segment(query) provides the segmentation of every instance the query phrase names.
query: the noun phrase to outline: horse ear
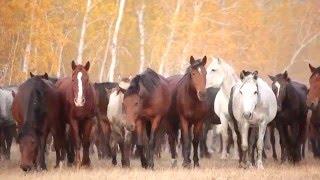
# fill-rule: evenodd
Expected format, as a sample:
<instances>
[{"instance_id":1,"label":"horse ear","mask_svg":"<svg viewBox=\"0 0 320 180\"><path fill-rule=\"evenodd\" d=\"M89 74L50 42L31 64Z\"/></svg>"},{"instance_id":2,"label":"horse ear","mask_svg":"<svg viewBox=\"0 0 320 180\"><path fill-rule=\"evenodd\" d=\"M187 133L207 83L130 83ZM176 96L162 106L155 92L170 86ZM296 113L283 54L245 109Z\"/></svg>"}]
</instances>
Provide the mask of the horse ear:
<instances>
[{"instance_id":1,"label":"horse ear","mask_svg":"<svg viewBox=\"0 0 320 180\"><path fill-rule=\"evenodd\" d=\"M73 61L72 60L71 67L72 65L72 70L75 70L76 66L76 63Z\"/></svg>"},{"instance_id":2,"label":"horse ear","mask_svg":"<svg viewBox=\"0 0 320 180\"><path fill-rule=\"evenodd\" d=\"M309 62L309 67L311 71L311 73L314 73L316 70L315 66L314 68Z\"/></svg>"},{"instance_id":3,"label":"horse ear","mask_svg":"<svg viewBox=\"0 0 320 180\"><path fill-rule=\"evenodd\" d=\"M190 59L190 65L193 65L195 62L195 60L193 56L191 56Z\"/></svg>"},{"instance_id":4,"label":"horse ear","mask_svg":"<svg viewBox=\"0 0 320 180\"><path fill-rule=\"evenodd\" d=\"M258 71L254 71L253 74L255 80L257 80L258 76Z\"/></svg>"},{"instance_id":5,"label":"horse ear","mask_svg":"<svg viewBox=\"0 0 320 180\"><path fill-rule=\"evenodd\" d=\"M203 67L204 65L205 67L205 65L207 61L207 57L205 55L202 60Z\"/></svg>"},{"instance_id":6,"label":"horse ear","mask_svg":"<svg viewBox=\"0 0 320 180\"><path fill-rule=\"evenodd\" d=\"M88 71L90 67L90 62L88 60L84 67L86 71Z\"/></svg>"},{"instance_id":7,"label":"horse ear","mask_svg":"<svg viewBox=\"0 0 320 180\"><path fill-rule=\"evenodd\" d=\"M45 73L44 76L44 77L47 81L49 78L47 73Z\"/></svg>"},{"instance_id":8,"label":"horse ear","mask_svg":"<svg viewBox=\"0 0 320 180\"><path fill-rule=\"evenodd\" d=\"M31 78L34 77L34 74L31 72L29 73Z\"/></svg>"},{"instance_id":9,"label":"horse ear","mask_svg":"<svg viewBox=\"0 0 320 180\"><path fill-rule=\"evenodd\" d=\"M12 97L15 98L16 94L14 91L11 91Z\"/></svg>"},{"instance_id":10,"label":"horse ear","mask_svg":"<svg viewBox=\"0 0 320 180\"><path fill-rule=\"evenodd\" d=\"M273 81L275 81L275 77L270 75L267 76Z\"/></svg>"},{"instance_id":11,"label":"horse ear","mask_svg":"<svg viewBox=\"0 0 320 180\"><path fill-rule=\"evenodd\" d=\"M242 70L240 74L240 79L243 80L245 76L246 72L245 70Z\"/></svg>"}]
</instances>

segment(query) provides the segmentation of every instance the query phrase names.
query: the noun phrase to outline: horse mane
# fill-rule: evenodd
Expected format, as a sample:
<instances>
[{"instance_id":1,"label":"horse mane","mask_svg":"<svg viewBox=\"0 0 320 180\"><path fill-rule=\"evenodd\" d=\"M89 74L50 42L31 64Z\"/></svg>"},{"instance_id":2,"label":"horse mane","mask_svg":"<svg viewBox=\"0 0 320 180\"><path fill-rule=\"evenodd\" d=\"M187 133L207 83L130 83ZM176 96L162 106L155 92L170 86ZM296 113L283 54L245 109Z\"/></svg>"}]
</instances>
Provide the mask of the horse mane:
<instances>
[{"instance_id":1,"label":"horse mane","mask_svg":"<svg viewBox=\"0 0 320 180\"><path fill-rule=\"evenodd\" d=\"M152 92L153 92L156 87L158 87L160 81L160 77L159 76L156 72L149 68L148 68L141 74L137 75L132 79L129 87L125 94L125 96L129 96L134 94L138 94L140 90L140 88L139 83L140 83L145 87L147 91Z\"/></svg>"},{"instance_id":2,"label":"horse mane","mask_svg":"<svg viewBox=\"0 0 320 180\"><path fill-rule=\"evenodd\" d=\"M223 65L223 69L226 74L230 76L232 76L236 79L237 79L239 78L234 69L234 68L223 59L221 58L217 58L220 60L221 64L222 67Z\"/></svg>"}]
</instances>

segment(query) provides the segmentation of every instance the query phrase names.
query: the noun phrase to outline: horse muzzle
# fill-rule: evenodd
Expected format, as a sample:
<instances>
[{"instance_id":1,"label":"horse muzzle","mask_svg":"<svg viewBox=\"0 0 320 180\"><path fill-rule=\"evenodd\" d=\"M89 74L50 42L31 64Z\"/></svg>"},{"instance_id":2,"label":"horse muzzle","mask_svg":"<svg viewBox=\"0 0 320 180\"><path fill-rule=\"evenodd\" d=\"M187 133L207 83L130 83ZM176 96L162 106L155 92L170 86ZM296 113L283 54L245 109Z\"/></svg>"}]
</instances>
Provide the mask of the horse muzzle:
<instances>
[{"instance_id":1,"label":"horse muzzle","mask_svg":"<svg viewBox=\"0 0 320 180\"><path fill-rule=\"evenodd\" d=\"M204 91L198 91L197 94L199 100L201 101L205 101L207 97L207 93Z\"/></svg>"},{"instance_id":2,"label":"horse muzzle","mask_svg":"<svg viewBox=\"0 0 320 180\"><path fill-rule=\"evenodd\" d=\"M84 106L85 102L85 98L80 98L82 99L78 98L76 98L75 97L74 102L76 106L76 107L80 107Z\"/></svg>"},{"instance_id":3,"label":"horse muzzle","mask_svg":"<svg viewBox=\"0 0 320 180\"><path fill-rule=\"evenodd\" d=\"M243 112L243 117L248 120L252 119L253 115L251 112L245 112L244 114Z\"/></svg>"},{"instance_id":4,"label":"horse muzzle","mask_svg":"<svg viewBox=\"0 0 320 180\"><path fill-rule=\"evenodd\" d=\"M33 166L21 164L20 167L24 172L28 172L31 171L32 167Z\"/></svg>"}]
</instances>

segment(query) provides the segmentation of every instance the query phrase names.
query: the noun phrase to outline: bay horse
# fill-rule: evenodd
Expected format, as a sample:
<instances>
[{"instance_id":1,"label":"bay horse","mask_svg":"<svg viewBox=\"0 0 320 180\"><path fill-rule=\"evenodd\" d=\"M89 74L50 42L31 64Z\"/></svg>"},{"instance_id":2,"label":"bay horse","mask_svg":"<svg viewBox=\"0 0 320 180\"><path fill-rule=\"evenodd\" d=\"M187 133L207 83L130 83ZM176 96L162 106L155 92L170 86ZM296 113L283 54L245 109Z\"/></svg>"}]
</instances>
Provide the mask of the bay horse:
<instances>
[{"instance_id":1,"label":"bay horse","mask_svg":"<svg viewBox=\"0 0 320 180\"><path fill-rule=\"evenodd\" d=\"M123 102L123 111L125 120L127 124L127 129L131 131L135 131L137 139L137 149L140 156L141 163L142 167L147 168L154 168L153 155L154 157L155 144L158 132L159 126L162 120L166 118L166 115L169 109L171 99L170 98L170 94L168 86L166 79L159 75L154 71L149 68L140 74L135 76L131 81L128 90L125 92ZM144 150L144 139L145 135L146 127L149 127L147 132L148 138L146 153L147 157L145 157Z\"/></svg>"},{"instance_id":2,"label":"bay horse","mask_svg":"<svg viewBox=\"0 0 320 180\"><path fill-rule=\"evenodd\" d=\"M193 125L193 141L192 139L194 155L193 158L195 168L199 166L198 148L199 142L202 137L203 123L208 111L208 105L206 93L206 71L205 66L207 59L205 55L202 59L195 60L192 55L190 58L190 64L183 76L174 76L167 78L170 84L174 89L172 97L172 101L170 109L170 115L168 118L175 123L178 122L181 128L182 142L183 163L183 167L190 167L191 163L190 157L191 149L191 128Z\"/></svg>"},{"instance_id":3,"label":"bay horse","mask_svg":"<svg viewBox=\"0 0 320 180\"><path fill-rule=\"evenodd\" d=\"M46 170L45 156L46 142L49 131L54 138L54 144L56 152L56 168L59 164L60 160L62 160L63 147L65 143L65 139L64 123L61 118L61 103L58 92L52 83L46 79L36 76L30 78L20 85L17 94L13 93L14 98L12 110L13 116L17 123L19 132L18 139L21 155L21 170L28 171L35 167L39 167L43 170Z\"/></svg>"},{"instance_id":4,"label":"bay horse","mask_svg":"<svg viewBox=\"0 0 320 180\"><path fill-rule=\"evenodd\" d=\"M301 160L302 150L301 152L303 146L307 128L306 126L307 114L308 111L306 103L307 97L307 87L300 83L294 81L289 78L287 71L283 73L278 74L275 76L268 76L272 81L272 87L273 91L276 96L277 100L277 115L275 119L276 127L279 132L280 137L281 153L281 162L283 162L288 158L289 161L295 163Z\"/></svg>"},{"instance_id":5,"label":"bay horse","mask_svg":"<svg viewBox=\"0 0 320 180\"><path fill-rule=\"evenodd\" d=\"M262 169L264 168L262 163L264 142L264 138L267 126L275 117L277 112L277 103L276 98L272 90L265 81L260 78L257 71L252 72L246 71L242 71L240 75L241 81L234 86L231 91L229 105L229 113L234 121L234 126L238 135L237 141L239 147L241 145L240 162L240 166L246 168L251 165L250 161L248 157L249 153L248 149L249 127L258 127L257 133L252 133L251 139L257 139L258 158L256 162L257 168ZM249 149L252 156L254 154L253 150L254 142L250 144L251 148Z\"/></svg>"},{"instance_id":6,"label":"bay horse","mask_svg":"<svg viewBox=\"0 0 320 180\"><path fill-rule=\"evenodd\" d=\"M320 158L320 107L319 101L320 95L320 67L313 67L310 63L309 66L311 73L309 80L310 87L307 98L307 104L308 106L312 111L309 128L309 134L313 153L315 158Z\"/></svg>"},{"instance_id":7,"label":"bay horse","mask_svg":"<svg viewBox=\"0 0 320 180\"><path fill-rule=\"evenodd\" d=\"M83 149L83 155L81 165L84 166L90 166L89 148L90 146L92 128L95 121L94 120L97 111L96 108L97 104L95 90L89 79L88 71L90 67L90 63L88 62L84 65L78 65L72 60L71 66L73 71L71 77L68 77L58 80L56 84L61 97L63 106L61 107L64 111L63 113L65 122L69 124L70 128L70 134L72 142L70 150L68 154L68 160L70 165L72 160L75 160L75 165L80 168L80 154L81 142ZM75 159L71 157L75 154Z\"/></svg>"},{"instance_id":8,"label":"bay horse","mask_svg":"<svg viewBox=\"0 0 320 180\"><path fill-rule=\"evenodd\" d=\"M118 86L118 83L110 82L104 82L102 83L94 83L94 87L96 92L97 106L97 122L94 129L95 129L94 136L94 142L97 148L98 154L98 159L102 159L106 158L111 155L111 150L109 144L110 136L111 132L110 125L107 115L107 110L109 102L109 98L112 89Z\"/></svg>"}]
</instances>

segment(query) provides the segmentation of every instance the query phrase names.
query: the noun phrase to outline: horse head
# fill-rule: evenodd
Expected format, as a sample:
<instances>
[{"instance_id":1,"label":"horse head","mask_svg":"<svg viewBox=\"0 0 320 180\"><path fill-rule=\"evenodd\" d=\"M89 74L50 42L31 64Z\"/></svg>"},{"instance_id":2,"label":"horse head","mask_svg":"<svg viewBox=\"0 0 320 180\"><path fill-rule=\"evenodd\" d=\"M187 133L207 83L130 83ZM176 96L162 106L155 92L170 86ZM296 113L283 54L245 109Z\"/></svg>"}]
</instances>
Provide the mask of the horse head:
<instances>
[{"instance_id":1,"label":"horse head","mask_svg":"<svg viewBox=\"0 0 320 180\"><path fill-rule=\"evenodd\" d=\"M201 59L195 60L193 56L191 56L190 59L190 67L188 68L190 75L191 79L191 83L195 90L196 90L198 99L203 102L206 98L206 77L207 71L206 73L205 65L208 57L204 56L201 61Z\"/></svg>"},{"instance_id":2,"label":"horse head","mask_svg":"<svg viewBox=\"0 0 320 180\"><path fill-rule=\"evenodd\" d=\"M241 83L241 85L239 89L239 93L242 101L241 106L242 104L243 117L247 119L251 119L253 117L253 113L258 102L259 96L259 90L257 82L258 76L258 71L254 71L253 73L248 71L242 71L240 75Z\"/></svg>"},{"instance_id":3,"label":"horse head","mask_svg":"<svg viewBox=\"0 0 320 180\"><path fill-rule=\"evenodd\" d=\"M282 105L287 95L287 85L292 82L291 81L288 75L287 71L286 71L283 73L278 74L275 76L270 76L269 74L269 77L272 81L272 89L276 97L277 101L278 108L278 112L282 110Z\"/></svg>"},{"instance_id":4,"label":"horse head","mask_svg":"<svg viewBox=\"0 0 320 180\"><path fill-rule=\"evenodd\" d=\"M90 62L88 62L84 65L86 66L80 65L76 65L74 61L72 61L72 71L73 69L72 76L72 88L74 103L76 107L83 107L86 101L86 97L85 99L86 94L86 90L90 88L90 85L88 71L90 67Z\"/></svg>"},{"instance_id":5,"label":"horse head","mask_svg":"<svg viewBox=\"0 0 320 180\"><path fill-rule=\"evenodd\" d=\"M307 106L311 108L313 108L317 106L319 102L320 94L320 67L316 68L309 64L309 67L312 74L311 75L309 79L310 87L307 97Z\"/></svg>"}]
</instances>

